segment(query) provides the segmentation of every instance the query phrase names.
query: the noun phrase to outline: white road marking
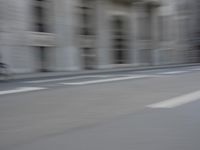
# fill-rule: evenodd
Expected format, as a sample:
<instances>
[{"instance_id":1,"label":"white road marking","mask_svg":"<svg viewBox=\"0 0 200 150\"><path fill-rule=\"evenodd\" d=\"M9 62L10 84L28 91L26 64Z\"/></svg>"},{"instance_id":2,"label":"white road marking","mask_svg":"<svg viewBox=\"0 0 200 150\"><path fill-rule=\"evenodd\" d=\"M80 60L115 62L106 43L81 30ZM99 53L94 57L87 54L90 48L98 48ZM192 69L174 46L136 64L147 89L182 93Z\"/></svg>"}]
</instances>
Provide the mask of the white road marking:
<instances>
[{"instance_id":1,"label":"white road marking","mask_svg":"<svg viewBox=\"0 0 200 150\"><path fill-rule=\"evenodd\" d=\"M200 68L194 68L190 70L196 71L200 71Z\"/></svg>"},{"instance_id":2,"label":"white road marking","mask_svg":"<svg viewBox=\"0 0 200 150\"><path fill-rule=\"evenodd\" d=\"M38 80L30 81L26 81L23 83L40 83L53 82L58 81L71 80L76 79L89 78L93 78L97 77L95 78L100 77L109 77L109 75L97 75L95 76L84 76L70 77L61 78L53 79Z\"/></svg>"},{"instance_id":3,"label":"white road marking","mask_svg":"<svg viewBox=\"0 0 200 150\"><path fill-rule=\"evenodd\" d=\"M177 74L186 73L190 71L171 71L169 72L165 72L159 73L157 74L164 75L168 75Z\"/></svg>"},{"instance_id":4,"label":"white road marking","mask_svg":"<svg viewBox=\"0 0 200 150\"><path fill-rule=\"evenodd\" d=\"M153 77L157 77L158 76L143 75L136 75L132 76L126 77L110 78L108 79L94 80L87 81L77 82L65 83L61 83L59 84L68 85L85 85L92 84L101 83L110 82L124 80L136 79L141 78Z\"/></svg>"},{"instance_id":5,"label":"white road marking","mask_svg":"<svg viewBox=\"0 0 200 150\"><path fill-rule=\"evenodd\" d=\"M153 108L172 108L176 107L189 103L199 100L200 100L200 91L198 91L184 95L174 98L161 102L155 104L149 105L146 107Z\"/></svg>"},{"instance_id":6,"label":"white road marking","mask_svg":"<svg viewBox=\"0 0 200 150\"><path fill-rule=\"evenodd\" d=\"M4 95L18 93L26 92L37 91L46 89L48 88L38 87L19 87L21 88L17 88L12 90L0 91L0 95Z\"/></svg>"}]
</instances>

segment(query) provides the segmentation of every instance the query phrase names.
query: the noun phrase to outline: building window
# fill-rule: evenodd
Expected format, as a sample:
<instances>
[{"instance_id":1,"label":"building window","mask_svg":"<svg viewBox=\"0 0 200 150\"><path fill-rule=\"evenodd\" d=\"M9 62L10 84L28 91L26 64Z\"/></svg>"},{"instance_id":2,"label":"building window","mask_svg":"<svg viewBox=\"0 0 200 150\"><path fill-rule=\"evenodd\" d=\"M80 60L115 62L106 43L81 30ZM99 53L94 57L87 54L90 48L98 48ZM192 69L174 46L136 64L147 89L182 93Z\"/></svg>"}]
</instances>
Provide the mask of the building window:
<instances>
[{"instance_id":1,"label":"building window","mask_svg":"<svg viewBox=\"0 0 200 150\"><path fill-rule=\"evenodd\" d=\"M32 10L33 20L33 26L32 30L36 32L49 32L47 25L48 23L46 13L47 15L47 11L46 6L48 1L46 0L33 0ZM40 71L44 72L48 71L49 60L48 53L48 48L45 46L44 45L46 44L41 42L40 45L35 47L35 53L37 53L36 60L37 58L38 66L38 71Z\"/></svg>"},{"instance_id":2,"label":"building window","mask_svg":"<svg viewBox=\"0 0 200 150\"><path fill-rule=\"evenodd\" d=\"M127 29L125 24L126 22L125 23L125 18L118 16L117 16L113 17L113 19L111 29L112 29L112 33L113 53L114 63L117 64L126 64L127 62L127 40L126 29Z\"/></svg>"},{"instance_id":3,"label":"building window","mask_svg":"<svg viewBox=\"0 0 200 150\"><path fill-rule=\"evenodd\" d=\"M79 6L80 17L79 15L80 19L81 22L79 30L80 30L80 47L83 64L84 69L93 69L95 68L96 60L95 41L95 26L94 22L95 18L95 14L94 1L92 0L81 0L80 7Z\"/></svg>"},{"instance_id":4,"label":"building window","mask_svg":"<svg viewBox=\"0 0 200 150\"><path fill-rule=\"evenodd\" d=\"M46 32L48 31L47 27L46 16L46 11L45 6L47 2L46 0L33 0L33 19L34 17L33 22L33 30L37 32Z\"/></svg>"}]
</instances>

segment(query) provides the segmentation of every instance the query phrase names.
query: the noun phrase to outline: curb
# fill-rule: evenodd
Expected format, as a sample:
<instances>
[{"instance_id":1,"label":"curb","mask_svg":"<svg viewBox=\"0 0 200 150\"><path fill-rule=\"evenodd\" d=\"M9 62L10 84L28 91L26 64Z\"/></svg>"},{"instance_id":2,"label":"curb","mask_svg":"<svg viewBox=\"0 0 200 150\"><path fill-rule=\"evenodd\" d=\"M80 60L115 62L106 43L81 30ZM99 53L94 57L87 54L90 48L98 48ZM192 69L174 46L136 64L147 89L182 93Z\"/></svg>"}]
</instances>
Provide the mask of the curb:
<instances>
[{"instance_id":1,"label":"curb","mask_svg":"<svg viewBox=\"0 0 200 150\"><path fill-rule=\"evenodd\" d=\"M121 68L105 69L98 70L86 71L81 71L63 72L56 72L40 73L33 75L35 74L18 74L14 75L14 77L10 80L18 80L35 79L51 78L60 77L70 77L74 76L91 75L96 74L113 73L122 72L135 71L152 70L160 69L175 68L189 67L196 66L200 66L200 63L195 63L191 64L187 64L173 65L157 66L139 67L125 67Z\"/></svg>"}]
</instances>

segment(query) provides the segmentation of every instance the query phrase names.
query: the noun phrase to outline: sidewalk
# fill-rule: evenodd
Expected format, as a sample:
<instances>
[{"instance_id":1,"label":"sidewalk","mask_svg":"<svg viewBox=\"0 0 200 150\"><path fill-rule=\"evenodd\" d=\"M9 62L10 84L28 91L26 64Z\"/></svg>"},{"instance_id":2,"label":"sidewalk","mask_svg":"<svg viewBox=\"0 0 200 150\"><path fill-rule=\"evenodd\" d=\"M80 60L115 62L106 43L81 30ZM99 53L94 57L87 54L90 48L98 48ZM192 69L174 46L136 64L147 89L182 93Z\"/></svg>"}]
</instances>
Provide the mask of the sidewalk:
<instances>
[{"instance_id":1,"label":"sidewalk","mask_svg":"<svg viewBox=\"0 0 200 150\"><path fill-rule=\"evenodd\" d=\"M19 74L15 74L13 78L15 80L32 79L46 78L65 77L77 76L84 75L101 74L117 72L135 71L150 70L159 69L176 68L181 67L185 67L200 66L200 63L193 63L191 64L183 64L173 65L155 66L137 67L125 67L108 69L90 70L73 71L57 72L43 72L33 73Z\"/></svg>"}]
</instances>

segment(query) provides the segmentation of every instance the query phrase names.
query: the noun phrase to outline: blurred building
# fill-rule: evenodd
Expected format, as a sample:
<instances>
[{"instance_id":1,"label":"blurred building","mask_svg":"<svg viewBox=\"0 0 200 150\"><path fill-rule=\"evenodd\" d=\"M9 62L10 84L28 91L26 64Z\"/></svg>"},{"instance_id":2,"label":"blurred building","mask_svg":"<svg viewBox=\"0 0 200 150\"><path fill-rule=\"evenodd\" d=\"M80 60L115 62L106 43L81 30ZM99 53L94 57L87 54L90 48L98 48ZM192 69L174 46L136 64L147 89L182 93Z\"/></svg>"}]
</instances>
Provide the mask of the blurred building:
<instances>
[{"instance_id":1,"label":"blurred building","mask_svg":"<svg viewBox=\"0 0 200 150\"><path fill-rule=\"evenodd\" d=\"M196 62L200 62L200 14L199 16L200 12L200 1L198 0L191 0L189 7L190 5L190 18L191 22L190 23L190 31L191 29L190 36L190 45L191 47L190 52L193 52L190 54L192 54L194 59L191 61Z\"/></svg>"},{"instance_id":2,"label":"blurred building","mask_svg":"<svg viewBox=\"0 0 200 150\"><path fill-rule=\"evenodd\" d=\"M0 0L0 53L2 61L9 65L12 71L17 73L21 73L43 71L67 71L87 69L96 69L131 66L163 65L196 62L200 62L199 50L193 50L193 41L198 38L197 33L199 21L197 0L104 0Z\"/></svg>"}]
</instances>

